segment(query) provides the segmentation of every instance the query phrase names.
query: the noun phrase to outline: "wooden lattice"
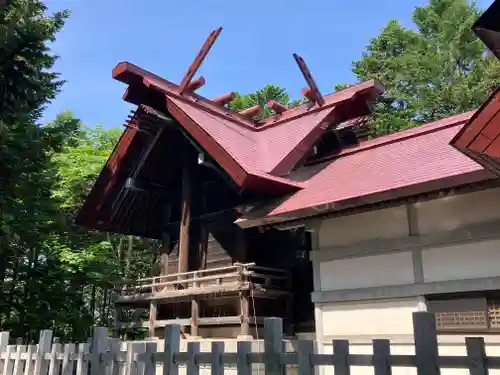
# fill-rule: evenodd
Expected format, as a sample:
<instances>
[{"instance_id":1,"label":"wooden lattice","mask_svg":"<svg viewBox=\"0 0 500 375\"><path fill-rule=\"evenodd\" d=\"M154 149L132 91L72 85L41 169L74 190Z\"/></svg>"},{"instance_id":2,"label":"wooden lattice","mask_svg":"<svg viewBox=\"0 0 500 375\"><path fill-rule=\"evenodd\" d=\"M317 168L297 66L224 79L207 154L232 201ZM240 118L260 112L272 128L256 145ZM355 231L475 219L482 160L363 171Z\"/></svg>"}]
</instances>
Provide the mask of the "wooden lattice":
<instances>
[{"instance_id":1,"label":"wooden lattice","mask_svg":"<svg viewBox=\"0 0 500 375\"><path fill-rule=\"evenodd\" d=\"M488 302L488 315L489 323L491 328L500 328L500 301L496 300L493 300Z\"/></svg>"}]
</instances>

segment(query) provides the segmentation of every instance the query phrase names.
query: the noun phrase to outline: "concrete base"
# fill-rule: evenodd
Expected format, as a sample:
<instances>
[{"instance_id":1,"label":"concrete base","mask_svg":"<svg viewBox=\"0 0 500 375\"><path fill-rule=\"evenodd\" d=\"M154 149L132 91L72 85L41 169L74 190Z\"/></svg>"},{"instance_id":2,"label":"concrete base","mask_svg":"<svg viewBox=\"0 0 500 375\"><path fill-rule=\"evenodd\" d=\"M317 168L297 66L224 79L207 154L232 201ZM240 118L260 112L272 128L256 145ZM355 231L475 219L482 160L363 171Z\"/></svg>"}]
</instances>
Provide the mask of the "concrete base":
<instances>
[{"instance_id":1,"label":"concrete base","mask_svg":"<svg viewBox=\"0 0 500 375\"><path fill-rule=\"evenodd\" d=\"M250 341L254 339L253 336L249 335L238 335L236 338L236 340L241 341Z\"/></svg>"}]
</instances>

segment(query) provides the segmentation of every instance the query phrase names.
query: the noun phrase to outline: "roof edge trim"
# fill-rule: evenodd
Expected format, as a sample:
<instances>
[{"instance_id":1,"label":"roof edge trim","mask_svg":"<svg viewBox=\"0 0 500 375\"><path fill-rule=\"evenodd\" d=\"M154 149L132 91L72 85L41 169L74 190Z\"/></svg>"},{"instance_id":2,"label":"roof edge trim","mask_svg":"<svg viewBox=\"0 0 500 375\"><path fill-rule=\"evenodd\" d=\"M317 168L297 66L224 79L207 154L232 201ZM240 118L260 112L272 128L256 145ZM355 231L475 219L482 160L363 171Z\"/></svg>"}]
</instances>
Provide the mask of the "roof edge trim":
<instances>
[{"instance_id":1,"label":"roof edge trim","mask_svg":"<svg viewBox=\"0 0 500 375\"><path fill-rule=\"evenodd\" d=\"M247 219L243 216L234 222L243 229L260 226L271 226L286 223L291 223L302 220L313 220L319 218L326 217L332 214L385 202L397 201L401 199L409 198L423 194L428 194L477 182L481 182L496 179L494 175L489 171L483 169L478 171L470 172L449 177L442 179L438 179L409 186L394 190L377 192L360 197L356 197L336 202L328 202L308 207L285 213L274 215L273 214L267 215L263 212L267 211L272 212L272 206L256 208L253 214L251 212L247 215Z\"/></svg>"},{"instance_id":2,"label":"roof edge trim","mask_svg":"<svg viewBox=\"0 0 500 375\"><path fill-rule=\"evenodd\" d=\"M201 147L223 168L238 186L242 187L246 179L248 174L238 162L203 129L203 128L172 101L166 98L166 102L169 113L176 119Z\"/></svg>"}]
</instances>

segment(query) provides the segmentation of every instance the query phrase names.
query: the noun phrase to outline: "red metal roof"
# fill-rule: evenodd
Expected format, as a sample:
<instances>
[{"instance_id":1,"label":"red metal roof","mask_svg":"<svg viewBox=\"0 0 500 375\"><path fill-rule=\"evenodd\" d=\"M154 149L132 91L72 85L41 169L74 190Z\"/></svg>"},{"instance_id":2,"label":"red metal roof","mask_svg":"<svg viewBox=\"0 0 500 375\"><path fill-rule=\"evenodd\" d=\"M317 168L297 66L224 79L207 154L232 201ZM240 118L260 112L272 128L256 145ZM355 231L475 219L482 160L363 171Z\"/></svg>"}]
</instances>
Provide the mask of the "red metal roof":
<instances>
[{"instance_id":1,"label":"red metal roof","mask_svg":"<svg viewBox=\"0 0 500 375\"><path fill-rule=\"evenodd\" d=\"M469 183L482 181L495 177L478 164L452 147L449 142L475 112L471 111L418 127L365 142L358 147L344 151L332 161L325 163L325 168L305 182L304 188L268 210L267 216L271 221L283 221L330 211L334 211L433 191Z\"/></svg>"},{"instance_id":2,"label":"red metal roof","mask_svg":"<svg viewBox=\"0 0 500 375\"><path fill-rule=\"evenodd\" d=\"M304 156L332 122L341 120L342 116L354 117L366 114L370 110L367 104L383 91L383 86L374 80L361 83L324 97L324 104L306 103L260 121L253 121L192 92L180 93L179 86L127 62L122 62L113 71L113 77L130 85L124 98L135 104L144 104L144 95L134 95L133 90L149 90L164 95L164 101L169 112L190 134L226 171L238 185L245 186L258 175L263 183L268 180L300 189L301 185L293 181L277 177L286 175Z\"/></svg>"}]
</instances>

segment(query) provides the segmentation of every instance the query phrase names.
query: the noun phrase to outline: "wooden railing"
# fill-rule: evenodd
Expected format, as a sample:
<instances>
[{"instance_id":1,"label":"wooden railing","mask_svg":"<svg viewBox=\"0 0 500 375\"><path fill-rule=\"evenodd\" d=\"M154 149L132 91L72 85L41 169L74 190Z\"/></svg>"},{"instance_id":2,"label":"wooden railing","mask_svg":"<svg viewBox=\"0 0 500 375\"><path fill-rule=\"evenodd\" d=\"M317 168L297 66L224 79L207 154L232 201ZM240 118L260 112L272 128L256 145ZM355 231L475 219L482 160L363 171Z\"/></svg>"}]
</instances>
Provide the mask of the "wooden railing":
<instances>
[{"instance_id":1,"label":"wooden railing","mask_svg":"<svg viewBox=\"0 0 500 375\"><path fill-rule=\"evenodd\" d=\"M216 290L220 287L228 288L247 288L251 287L261 289L285 290L289 289L291 281L291 276L290 272L285 270L274 268L258 266L253 263L242 264L236 263L230 266L208 269L139 279L135 280L125 280L115 285L115 292L120 296L129 296L145 294L164 294L173 291L185 290L185 291L203 288L208 288Z\"/></svg>"}]
</instances>

